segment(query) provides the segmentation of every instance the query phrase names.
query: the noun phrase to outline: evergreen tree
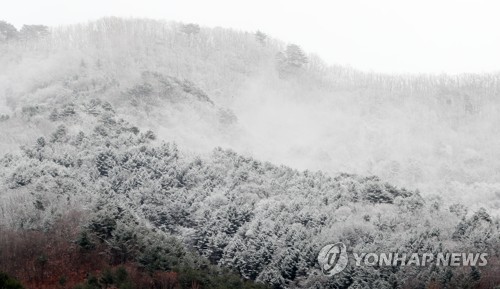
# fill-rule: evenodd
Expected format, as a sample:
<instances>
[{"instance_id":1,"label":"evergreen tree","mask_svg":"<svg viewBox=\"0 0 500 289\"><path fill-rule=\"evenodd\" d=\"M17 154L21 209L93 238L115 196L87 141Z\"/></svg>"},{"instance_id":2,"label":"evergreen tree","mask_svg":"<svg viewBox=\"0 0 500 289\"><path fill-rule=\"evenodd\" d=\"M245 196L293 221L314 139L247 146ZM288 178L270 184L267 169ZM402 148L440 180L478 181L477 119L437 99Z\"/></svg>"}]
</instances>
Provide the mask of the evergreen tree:
<instances>
[{"instance_id":1,"label":"evergreen tree","mask_svg":"<svg viewBox=\"0 0 500 289\"><path fill-rule=\"evenodd\" d=\"M18 32L16 28L11 24L4 21L0 21L0 43L4 41L7 41L15 39L18 37Z\"/></svg>"},{"instance_id":2,"label":"evergreen tree","mask_svg":"<svg viewBox=\"0 0 500 289\"><path fill-rule=\"evenodd\" d=\"M45 37L49 35L49 29L47 26L41 25L23 25L19 33L20 38L24 40L25 41L32 40L36 40Z\"/></svg>"},{"instance_id":3,"label":"evergreen tree","mask_svg":"<svg viewBox=\"0 0 500 289\"><path fill-rule=\"evenodd\" d=\"M285 53L287 62L290 66L298 68L303 67L308 62L308 58L307 57L303 51L298 45L294 44L289 44L286 49Z\"/></svg>"},{"instance_id":4,"label":"evergreen tree","mask_svg":"<svg viewBox=\"0 0 500 289\"><path fill-rule=\"evenodd\" d=\"M6 274L2 272L0 272L0 288L3 289L22 289L24 288L17 280Z\"/></svg>"},{"instance_id":5,"label":"evergreen tree","mask_svg":"<svg viewBox=\"0 0 500 289\"><path fill-rule=\"evenodd\" d=\"M198 34L200 31L200 27L198 24L188 23L190 24L185 24L181 26L181 32L186 33L184 34L191 35Z\"/></svg>"},{"instance_id":6,"label":"evergreen tree","mask_svg":"<svg viewBox=\"0 0 500 289\"><path fill-rule=\"evenodd\" d=\"M472 281L476 282L480 280L481 278L481 273L477 267L476 266L472 266L471 269L470 276L472 280Z\"/></svg>"},{"instance_id":7,"label":"evergreen tree","mask_svg":"<svg viewBox=\"0 0 500 289\"><path fill-rule=\"evenodd\" d=\"M266 34L260 31L258 31L255 33L255 37L258 42L263 45L267 44L266 43L267 38L268 38Z\"/></svg>"}]
</instances>

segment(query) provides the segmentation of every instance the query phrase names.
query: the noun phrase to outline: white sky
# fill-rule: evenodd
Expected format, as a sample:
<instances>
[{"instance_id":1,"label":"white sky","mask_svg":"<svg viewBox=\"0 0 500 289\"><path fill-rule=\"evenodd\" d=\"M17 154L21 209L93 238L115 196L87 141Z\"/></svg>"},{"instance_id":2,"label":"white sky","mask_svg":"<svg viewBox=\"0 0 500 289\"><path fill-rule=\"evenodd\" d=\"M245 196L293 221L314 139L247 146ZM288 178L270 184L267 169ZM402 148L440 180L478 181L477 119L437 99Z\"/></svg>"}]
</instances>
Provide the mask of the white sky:
<instances>
[{"instance_id":1,"label":"white sky","mask_svg":"<svg viewBox=\"0 0 500 289\"><path fill-rule=\"evenodd\" d=\"M413 72L436 73L485 72L500 71L500 1L493 0L322 0L297 1L293 0L254 0L250 1L222 0L65 0L2 0L0 7L0 18L20 28L24 24L42 24L53 26L94 20L104 16L142 17L198 23L205 26L219 26L251 31L260 30L284 41L297 43L309 52L314 52L330 64L347 64L359 69L383 72Z\"/></svg>"}]
</instances>

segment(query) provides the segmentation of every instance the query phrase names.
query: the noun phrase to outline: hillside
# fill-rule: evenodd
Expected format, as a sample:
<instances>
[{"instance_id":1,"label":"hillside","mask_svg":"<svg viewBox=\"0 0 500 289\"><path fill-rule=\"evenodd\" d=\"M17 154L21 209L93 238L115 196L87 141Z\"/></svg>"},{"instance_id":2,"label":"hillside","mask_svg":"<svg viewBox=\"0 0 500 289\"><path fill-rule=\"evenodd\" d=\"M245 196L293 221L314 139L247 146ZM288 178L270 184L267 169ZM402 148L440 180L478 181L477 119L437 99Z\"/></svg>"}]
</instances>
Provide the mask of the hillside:
<instances>
[{"instance_id":1,"label":"hillside","mask_svg":"<svg viewBox=\"0 0 500 289\"><path fill-rule=\"evenodd\" d=\"M217 28L186 31L182 24L145 20L130 20L107 18L96 22L52 29L50 34L41 39L5 42L1 47L0 66L0 113L12 120L0 124L4 138L0 146L3 151L17 150L18 144L34 140L41 132L48 133L48 124L19 120L30 105L44 107L98 96L112 104L123 117L141 127L154 130L160 138L176 142L194 153L206 153L216 146L227 147L263 159L301 169L321 170L333 174L344 172L378 176L397 185L420 190L426 195L436 195L471 205L476 209L485 205L496 215L500 207L498 199L500 171L495 148L498 144L499 75L387 75L361 72L348 68L327 66L315 55L307 55L307 62L299 65L287 62L287 45L266 35L259 38L252 33ZM200 104L194 109L189 105L172 105L158 100L169 89L153 79L154 75L189 83L207 95L214 104L212 108Z\"/></svg>"},{"instance_id":2,"label":"hillside","mask_svg":"<svg viewBox=\"0 0 500 289\"><path fill-rule=\"evenodd\" d=\"M135 287L161 283L176 288L227 288L268 286L279 288L492 288L498 284L499 255L500 165L497 155L500 75L461 75L457 76L387 75L360 72L350 68L326 66L317 56L304 54L298 46L285 44L266 35L156 21L109 18L90 23L50 29L49 34L29 39L22 38L0 42L0 151L0 227L2 244L0 268L31 288L72 288L90 273L102 279L93 285L89 277L82 286L105 286L103 276L126 269ZM490 264L479 273L470 268L410 267L383 267L355 268L351 265L335 278L322 277L316 258L321 247L328 242L343 242L354 252L442 252L488 252ZM103 255L101 263L86 262ZM31 246L34 254L20 254ZM66 251L59 254L52 243ZM71 262L65 270L60 263ZM43 239L37 246L29 242Z\"/></svg>"},{"instance_id":3,"label":"hillside","mask_svg":"<svg viewBox=\"0 0 500 289\"><path fill-rule=\"evenodd\" d=\"M423 279L417 276L444 276L449 271L431 267L413 272L403 268L395 271L350 269L339 278L329 279L317 274L316 253L324 243L342 241L354 250L367 251L376 248L383 251L400 250L410 252L418 247L433 252L438 250L488 252L494 257L498 252L500 223L481 210L466 218L466 207L433 200L424 200L418 193L396 188L373 177L360 177L347 174L331 177L320 172L299 171L262 162L219 148L204 157L186 155L175 144L158 141L152 130L144 132L118 118L112 107L105 102L92 101L73 105L72 115L84 119L87 127L73 133L67 126L69 119L49 119L58 128L53 132L37 139L36 143L24 147L20 155L7 155L1 160L2 172L1 218L4 238L13 230L50 231L69 212L81 212L80 223L96 245L105 244L112 248L105 252L111 264L133 261L150 270L172 270L187 257L171 257L173 245L195 252L210 262L234 270L244 278L269 284L277 288L298 286L308 288L314 284L325 286L361 286L391 288L392 281L406 289L433 283L431 279ZM0 269L22 276L7 260L11 260L11 250L2 251ZM451 285L472 282L467 271L456 273L445 283ZM482 270L484 285L494 281L492 273L499 269L493 257L491 266ZM180 245L171 242L161 243L162 238L175 238ZM158 246L162 251L152 255L150 246ZM73 126L84 127L80 120L73 119ZM50 270L40 273L55 279ZM47 254L48 247L37 249L43 254ZM3 239L6 247L10 239ZM40 117L50 118L51 113Z\"/></svg>"}]
</instances>

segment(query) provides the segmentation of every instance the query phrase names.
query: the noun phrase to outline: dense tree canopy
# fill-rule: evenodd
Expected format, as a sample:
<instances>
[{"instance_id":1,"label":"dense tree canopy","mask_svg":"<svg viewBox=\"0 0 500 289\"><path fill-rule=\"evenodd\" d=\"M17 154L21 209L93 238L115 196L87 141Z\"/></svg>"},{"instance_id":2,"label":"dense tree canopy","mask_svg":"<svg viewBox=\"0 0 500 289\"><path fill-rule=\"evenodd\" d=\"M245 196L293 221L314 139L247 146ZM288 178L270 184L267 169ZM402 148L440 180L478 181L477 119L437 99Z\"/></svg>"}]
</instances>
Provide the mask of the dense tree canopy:
<instances>
[{"instance_id":1,"label":"dense tree canopy","mask_svg":"<svg viewBox=\"0 0 500 289\"><path fill-rule=\"evenodd\" d=\"M299 171L246 157L217 147L209 156L188 157L173 143L156 143L153 131L142 132L119 118L110 105L98 100L88 102L68 104L74 112L63 118L53 120L57 127L49 138L41 137L33 145L24 147L22 155L7 155L1 161L6 194L26 197L25 208L6 219L6 209L14 204L3 204L3 223L11 228L48 230L59 216L70 208L88 209L91 214L86 226L88 233L109 246L110 262L116 264L134 261L147 270L174 270L183 263L187 248L192 248L211 263L234 270L246 279L255 280L280 288L316 284L318 289L330 286L391 288L385 279L407 288L420 288L411 282L431 282L407 277L416 274L444 278L448 271L434 268L351 268L337 278L319 281L312 272L317 272L316 254L325 242L344 242L348 247L361 252L377 248L383 252L424 250L430 252L443 250L486 251L494 256L498 252L500 223L482 209L468 218L456 214L459 206L442 201L426 201L418 193L391 186L377 178L343 174L333 177L320 172ZM63 123L84 118L92 124L89 130L71 133ZM465 282L467 276L454 275L446 284ZM89 248L89 241L81 239L82 247ZM480 270L470 275L480 281Z\"/></svg>"},{"instance_id":2,"label":"dense tree canopy","mask_svg":"<svg viewBox=\"0 0 500 289\"><path fill-rule=\"evenodd\" d=\"M201 285L205 288L253 288L261 286L248 280L278 288L485 288L498 282L499 222L497 217L499 181L497 150L499 75L407 76L366 73L343 67L329 67L313 55L308 55L297 45L287 45L275 39L249 33L148 20L102 19L88 24L49 29L27 25L16 40L0 43L0 150L0 269L34 286L49 275L52 288L82 282L82 288L121 286L158 283L186 288ZM475 268L423 267L356 267L352 264L334 278L323 277L316 259L320 247L329 242L342 242L354 252L489 252L492 266ZM468 196L461 205L456 196ZM323 169L300 170L296 167ZM77 212L84 217L70 217Z\"/></svg>"}]
</instances>

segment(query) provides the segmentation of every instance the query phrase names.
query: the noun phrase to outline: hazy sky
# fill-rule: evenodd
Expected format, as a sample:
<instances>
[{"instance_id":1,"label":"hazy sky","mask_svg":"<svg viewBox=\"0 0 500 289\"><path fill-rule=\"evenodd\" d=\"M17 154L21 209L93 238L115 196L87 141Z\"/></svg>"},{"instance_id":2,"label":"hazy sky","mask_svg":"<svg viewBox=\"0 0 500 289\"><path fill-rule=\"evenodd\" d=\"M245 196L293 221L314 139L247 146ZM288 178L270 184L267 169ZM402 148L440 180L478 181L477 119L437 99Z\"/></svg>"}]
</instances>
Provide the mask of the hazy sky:
<instances>
[{"instance_id":1,"label":"hazy sky","mask_svg":"<svg viewBox=\"0 0 500 289\"><path fill-rule=\"evenodd\" d=\"M247 1L225 0L80 0L76 1L62 0L7 0L1 5L0 18L12 23L19 28L23 24L43 24L51 26L83 22L107 16L144 17L197 23L208 26L219 26L251 31L260 30L285 41L297 43L309 52L314 52L331 64L347 64L359 69L386 72L425 72L436 73L481 72L500 71L500 1L496 0L357 0L291 1L257 0Z\"/></svg>"}]
</instances>

